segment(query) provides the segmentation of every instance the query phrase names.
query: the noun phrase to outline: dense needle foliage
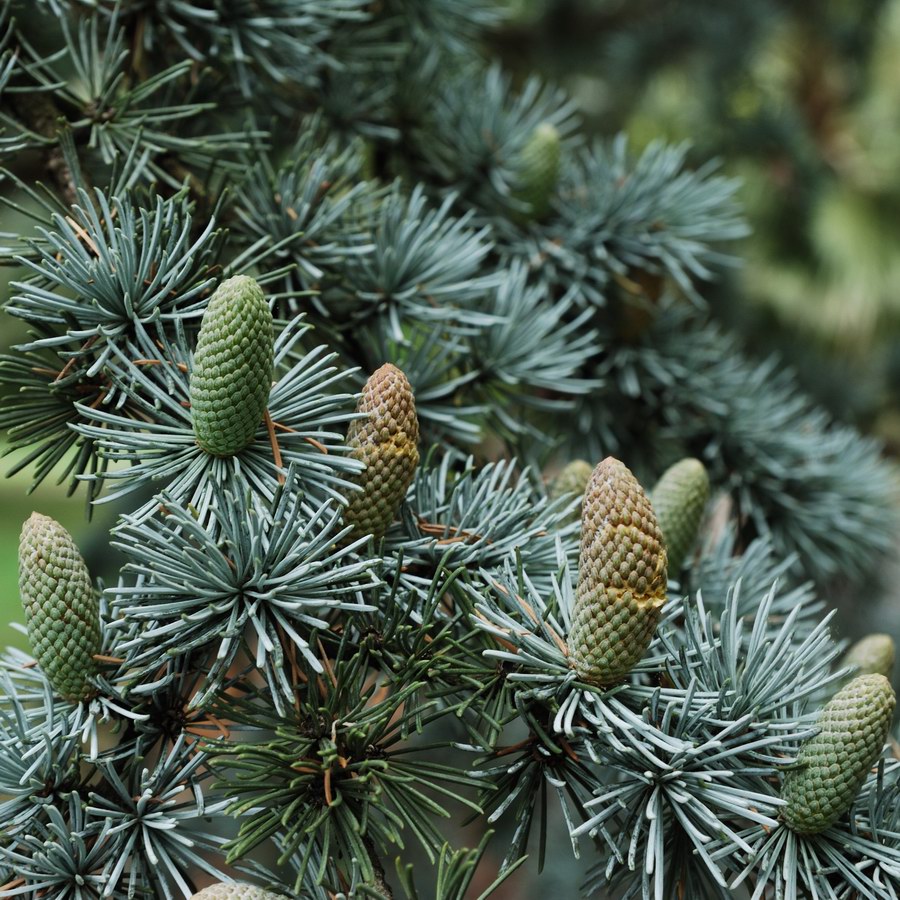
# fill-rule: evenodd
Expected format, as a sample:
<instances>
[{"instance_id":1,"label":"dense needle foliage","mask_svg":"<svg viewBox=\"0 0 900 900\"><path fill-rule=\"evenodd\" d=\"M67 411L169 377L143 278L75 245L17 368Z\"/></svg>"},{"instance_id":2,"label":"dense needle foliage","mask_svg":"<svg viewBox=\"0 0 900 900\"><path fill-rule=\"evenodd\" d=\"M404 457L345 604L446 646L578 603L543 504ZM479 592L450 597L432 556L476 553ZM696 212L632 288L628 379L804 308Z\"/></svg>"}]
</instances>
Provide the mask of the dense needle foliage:
<instances>
[{"instance_id":1,"label":"dense needle foliage","mask_svg":"<svg viewBox=\"0 0 900 900\"><path fill-rule=\"evenodd\" d=\"M820 595L834 578L853 581L875 568L895 539L895 475L874 444L815 408L779 361L756 361L710 317L703 291L748 231L730 179L683 147L656 143L634 155L623 138L584 140L577 103L536 77L518 83L485 58L480 38L503 18L504 7L479 0L40 0L3 0L0 22L0 160L5 204L22 228L0 235L0 263L19 267L3 309L28 326L28 338L0 359L0 424L21 468L121 510L108 544L125 558L117 578L72 586L40 534L24 533L23 598L42 663L15 649L0 657L0 894L44 898L185 898L214 882L244 881L293 898L487 897L523 866L538 874L559 820L592 896L896 898L900 892L900 763L880 755L834 825L810 835L783 821L782 783L817 730L818 711L847 680ZM78 608L100 621L91 673L66 700L43 669L85 626ZM613 657L628 630L632 657L610 677L574 663L596 638ZM689 457L695 483L666 487L660 527L644 492L675 462ZM460 822L481 821L484 837L474 849L454 848ZM561 466L579 458L573 478L552 482Z\"/></svg>"}]
</instances>

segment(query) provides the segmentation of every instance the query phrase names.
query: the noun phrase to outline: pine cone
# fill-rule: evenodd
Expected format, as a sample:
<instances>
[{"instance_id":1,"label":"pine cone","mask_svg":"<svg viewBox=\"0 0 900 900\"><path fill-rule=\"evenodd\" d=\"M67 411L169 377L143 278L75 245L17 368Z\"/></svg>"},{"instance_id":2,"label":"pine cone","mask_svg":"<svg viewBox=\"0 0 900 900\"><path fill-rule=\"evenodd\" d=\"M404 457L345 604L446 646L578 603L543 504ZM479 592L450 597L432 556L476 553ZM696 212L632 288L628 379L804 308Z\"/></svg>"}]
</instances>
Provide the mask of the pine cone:
<instances>
[{"instance_id":1,"label":"pine cone","mask_svg":"<svg viewBox=\"0 0 900 900\"><path fill-rule=\"evenodd\" d=\"M519 178L514 194L514 198L528 205L528 217L535 219L543 218L550 211L550 204L558 181L561 157L561 139L557 127L545 121L536 127L522 148L518 161Z\"/></svg>"},{"instance_id":2,"label":"pine cone","mask_svg":"<svg viewBox=\"0 0 900 900\"><path fill-rule=\"evenodd\" d=\"M702 462L693 458L686 458L674 464L664 472L651 492L651 498L666 545L669 570L674 574L678 573L696 541L704 510L710 494L710 486L708 474Z\"/></svg>"},{"instance_id":3,"label":"pine cone","mask_svg":"<svg viewBox=\"0 0 900 900\"><path fill-rule=\"evenodd\" d=\"M858 675L879 674L891 679L895 657L895 647L893 639L888 634L871 634L861 639L851 646L842 659L839 667L856 666Z\"/></svg>"},{"instance_id":4,"label":"pine cone","mask_svg":"<svg viewBox=\"0 0 900 900\"><path fill-rule=\"evenodd\" d=\"M558 474L552 483L549 493L550 498L555 500L566 494L574 494L583 496L593 470L591 464L584 460L577 459L568 463Z\"/></svg>"},{"instance_id":5,"label":"pine cone","mask_svg":"<svg viewBox=\"0 0 900 900\"><path fill-rule=\"evenodd\" d=\"M569 653L581 680L607 687L622 679L642 657L652 639L666 599L666 551L653 509L641 486L627 467L618 460L608 457L595 468L585 493L582 516L582 536L578 582L568 643Z\"/></svg>"},{"instance_id":6,"label":"pine cone","mask_svg":"<svg viewBox=\"0 0 900 900\"><path fill-rule=\"evenodd\" d=\"M781 813L782 818L792 830L800 834L816 834L830 827L850 808L869 771L881 755L893 715L896 699L891 685L883 675L875 674L858 676L834 696L823 709L818 720L819 733L805 742L801 749L797 768L786 773L781 797L787 802Z\"/></svg>"},{"instance_id":7,"label":"pine cone","mask_svg":"<svg viewBox=\"0 0 900 900\"><path fill-rule=\"evenodd\" d=\"M262 290L255 280L246 276L235 276L221 283L211 298L202 320L190 381L190 395L194 429L197 442L208 453L221 457L234 456L252 441L266 410L273 380L274 350L274 334L273 317Z\"/></svg>"},{"instance_id":8,"label":"pine cone","mask_svg":"<svg viewBox=\"0 0 900 900\"><path fill-rule=\"evenodd\" d=\"M405 374L392 364L385 364L370 376L363 389L357 411L366 415L350 423L347 441L353 457L364 463L366 467L357 480L363 490L352 494L344 514L345 522L354 526L353 539L370 534L379 540L391 524L414 476L419 459L418 445L419 431L413 392Z\"/></svg>"},{"instance_id":9,"label":"pine cone","mask_svg":"<svg viewBox=\"0 0 900 900\"><path fill-rule=\"evenodd\" d=\"M548 493L551 501L567 495L576 495L582 499L593 469L590 464L583 460L578 459L570 462L559 472L551 485ZM581 515L581 505L571 513L571 521L580 521Z\"/></svg>"},{"instance_id":10,"label":"pine cone","mask_svg":"<svg viewBox=\"0 0 900 900\"><path fill-rule=\"evenodd\" d=\"M26 617L28 637L37 660L56 692L66 699L76 701L87 699L95 693L90 678L98 671L94 655L101 651L101 631L98 600L86 565L69 532L53 519L34 512L22 528L19 550L19 586Z\"/></svg>"},{"instance_id":11,"label":"pine cone","mask_svg":"<svg viewBox=\"0 0 900 900\"><path fill-rule=\"evenodd\" d=\"M283 896L246 883L220 883L210 886L192 895L191 900L284 900Z\"/></svg>"}]
</instances>

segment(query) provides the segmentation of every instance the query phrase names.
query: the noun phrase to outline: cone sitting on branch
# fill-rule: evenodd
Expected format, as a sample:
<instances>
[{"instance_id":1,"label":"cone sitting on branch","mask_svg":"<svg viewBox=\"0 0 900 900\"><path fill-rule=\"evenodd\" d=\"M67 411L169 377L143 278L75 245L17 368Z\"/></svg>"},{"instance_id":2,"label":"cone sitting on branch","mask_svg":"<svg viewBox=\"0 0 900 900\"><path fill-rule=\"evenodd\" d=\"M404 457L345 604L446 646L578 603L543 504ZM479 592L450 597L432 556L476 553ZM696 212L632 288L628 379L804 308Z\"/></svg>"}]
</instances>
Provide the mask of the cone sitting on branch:
<instances>
[{"instance_id":1,"label":"cone sitting on branch","mask_svg":"<svg viewBox=\"0 0 900 900\"><path fill-rule=\"evenodd\" d=\"M19 548L19 588L25 611L28 637L38 663L57 693L67 700L79 701L89 699L95 692L90 680L98 668L94 657L101 649L99 603L86 565L70 533L54 519L34 512L23 526Z\"/></svg>"},{"instance_id":2,"label":"cone sitting on branch","mask_svg":"<svg viewBox=\"0 0 900 900\"><path fill-rule=\"evenodd\" d=\"M554 500L567 495L576 495L582 500L592 472L592 466L584 460L577 459L568 463L557 475L550 486L549 493L550 500ZM581 517L581 505L573 511L571 517L572 521L579 521Z\"/></svg>"},{"instance_id":3,"label":"cone sitting on branch","mask_svg":"<svg viewBox=\"0 0 900 900\"><path fill-rule=\"evenodd\" d=\"M851 806L869 771L881 755L892 720L896 699L893 689L884 676L876 674L858 676L834 696L823 709L818 720L819 733L804 743L797 761L797 767L786 774L781 796L786 802L781 814L783 819L792 830L800 834L818 834L834 824Z\"/></svg>"},{"instance_id":4,"label":"cone sitting on branch","mask_svg":"<svg viewBox=\"0 0 900 900\"><path fill-rule=\"evenodd\" d=\"M419 429L412 389L404 373L389 362L376 370L365 383L357 410L365 415L350 424L347 440L352 457L365 464L365 469L357 478L361 490L352 494L344 514L345 522L354 526L353 538L371 534L377 539L382 537L394 519L412 481L419 461Z\"/></svg>"},{"instance_id":5,"label":"cone sitting on branch","mask_svg":"<svg viewBox=\"0 0 900 900\"><path fill-rule=\"evenodd\" d=\"M593 471L592 466L584 460L577 459L568 463L557 475L550 486L549 497L554 500L566 494L575 494L583 496Z\"/></svg>"},{"instance_id":6,"label":"cone sitting on branch","mask_svg":"<svg viewBox=\"0 0 900 900\"><path fill-rule=\"evenodd\" d=\"M222 282L212 296L202 320L190 381L190 397L195 436L199 446L214 456L227 457L237 454L251 443L265 413L272 385L274 358L274 330L272 314L262 290L255 280L247 276L235 276Z\"/></svg>"},{"instance_id":7,"label":"cone sitting on branch","mask_svg":"<svg viewBox=\"0 0 900 900\"><path fill-rule=\"evenodd\" d=\"M651 498L666 545L669 571L675 576L680 570L695 544L710 493L710 483L707 471L700 459L686 458L669 467L658 480L651 493Z\"/></svg>"},{"instance_id":8,"label":"cone sitting on branch","mask_svg":"<svg viewBox=\"0 0 900 900\"><path fill-rule=\"evenodd\" d=\"M599 686L609 686L624 678L642 657L651 641L666 599L667 577L667 558L661 532L649 499L630 470L616 458L608 457L594 469L583 500L581 547L578 582L568 643L570 657L581 679Z\"/></svg>"},{"instance_id":9,"label":"cone sitting on branch","mask_svg":"<svg viewBox=\"0 0 900 900\"><path fill-rule=\"evenodd\" d=\"M560 133L554 125L548 122L544 122L537 125L522 148L519 158L519 183L514 193L516 199L527 205L528 210L527 217L538 220L545 217L550 210L552 198L559 178L562 145Z\"/></svg>"},{"instance_id":10,"label":"cone sitting on branch","mask_svg":"<svg viewBox=\"0 0 900 900\"><path fill-rule=\"evenodd\" d=\"M840 667L854 666L857 670L855 674L859 675L872 674L879 674L891 679L895 658L895 643L889 634L871 634L862 638L849 648L840 663Z\"/></svg>"}]
</instances>

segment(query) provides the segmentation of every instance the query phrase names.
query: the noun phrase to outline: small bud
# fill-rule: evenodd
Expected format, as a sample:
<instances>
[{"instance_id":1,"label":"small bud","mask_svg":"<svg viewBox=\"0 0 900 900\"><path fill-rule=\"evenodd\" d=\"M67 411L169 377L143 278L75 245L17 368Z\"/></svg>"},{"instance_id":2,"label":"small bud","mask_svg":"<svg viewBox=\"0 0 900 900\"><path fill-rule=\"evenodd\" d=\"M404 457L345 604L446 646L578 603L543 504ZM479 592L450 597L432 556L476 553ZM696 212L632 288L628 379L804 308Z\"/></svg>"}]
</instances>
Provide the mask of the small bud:
<instances>
[{"instance_id":1,"label":"small bud","mask_svg":"<svg viewBox=\"0 0 900 900\"><path fill-rule=\"evenodd\" d=\"M585 493L582 516L582 537L578 582L568 643L569 653L580 679L601 686L609 686L622 679L642 657L652 639L666 599L666 551L653 509L647 496L630 470L618 460L608 457L595 468Z\"/></svg>"},{"instance_id":2,"label":"small bud","mask_svg":"<svg viewBox=\"0 0 900 900\"><path fill-rule=\"evenodd\" d=\"M871 634L861 639L850 647L839 664L839 668L854 666L857 670L855 674L863 675L868 674L880 674L890 679L892 675L895 656L895 648L893 639L888 634Z\"/></svg>"},{"instance_id":3,"label":"small bud","mask_svg":"<svg viewBox=\"0 0 900 900\"><path fill-rule=\"evenodd\" d=\"M56 691L65 699L76 701L89 699L95 692L90 679L98 670L94 655L101 651L101 631L98 599L86 565L69 532L52 518L35 513L24 523L19 544L19 587L26 618L28 637L39 665Z\"/></svg>"},{"instance_id":4,"label":"small bud","mask_svg":"<svg viewBox=\"0 0 900 900\"><path fill-rule=\"evenodd\" d=\"M527 217L535 219L543 218L549 212L551 201L558 181L561 157L561 137L556 127L550 123L545 122L536 126L521 150L518 162L519 178L513 196L528 207Z\"/></svg>"},{"instance_id":5,"label":"small bud","mask_svg":"<svg viewBox=\"0 0 900 900\"><path fill-rule=\"evenodd\" d=\"M351 450L351 456L365 464L366 468L356 479L362 490L351 495L344 516L345 522L354 526L353 539L370 534L377 539L382 537L394 519L412 481L419 461L418 443L419 431L413 392L405 374L392 364L385 364L370 376L363 389L357 410L365 416L350 423L347 442Z\"/></svg>"},{"instance_id":6,"label":"small bud","mask_svg":"<svg viewBox=\"0 0 900 900\"><path fill-rule=\"evenodd\" d=\"M703 463L693 458L686 458L674 464L664 472L651 492L651 498L666 545L669 571L676 575L681 569L685 560L695 544L710 491L709 476Z\"/></svg>"},{"instance_id":7,"label":"small bud","mask_svg":"<svg viewBox=\"0 0 900 900\"><path fill-rule=\"evenodd\" d=\"M869 771L881 756L893 715L896 699L892 687L884 676L876 674L858 676L834 696L821 712L818 721L819 733L803 743L796 767L786 773L781 796L787 802L780 813L789 828L800 834L816 834L825 830L837 821L851 806Z\"/></svg>"},{"instance_id":8,"label":"small bud","mask_svg":"<svg viewBox=\"0 0 900 900\"><path fill-rule=\"evenodd\" d=\"M273 317L262 290L255 280L247 276L235 276L222 282L211 297L202 320L190 381L190 396L194 430L198 446L214 456L227 457L237 454L251 443L265 413L272 385L274 360L274 334Z\"/></svg>"}]
</instances>

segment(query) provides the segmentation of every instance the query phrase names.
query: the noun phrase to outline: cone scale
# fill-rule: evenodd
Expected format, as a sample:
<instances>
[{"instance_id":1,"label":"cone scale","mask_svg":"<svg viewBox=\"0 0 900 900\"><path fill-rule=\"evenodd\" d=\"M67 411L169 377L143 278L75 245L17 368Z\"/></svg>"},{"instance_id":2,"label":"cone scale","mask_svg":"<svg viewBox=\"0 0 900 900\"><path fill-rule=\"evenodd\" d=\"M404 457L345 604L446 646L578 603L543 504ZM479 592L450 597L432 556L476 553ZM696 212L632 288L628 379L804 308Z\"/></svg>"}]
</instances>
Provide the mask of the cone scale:
<instances>
[{"instance_id":1,"label":"cone scale","mask_svg":"<svg viewBox=\"0 0 900 900\"><path fill-rule=\"evenodd\" d=\"M578 581L568 642L570 660L582 680L603 687L612 685L623 679L643 656L653 637L666 599L667 559L661 532L649 500L634 475L620 460L608 457L594 469L584 496L582 512L582 536Z\"/></svg>"}]
</instances>

